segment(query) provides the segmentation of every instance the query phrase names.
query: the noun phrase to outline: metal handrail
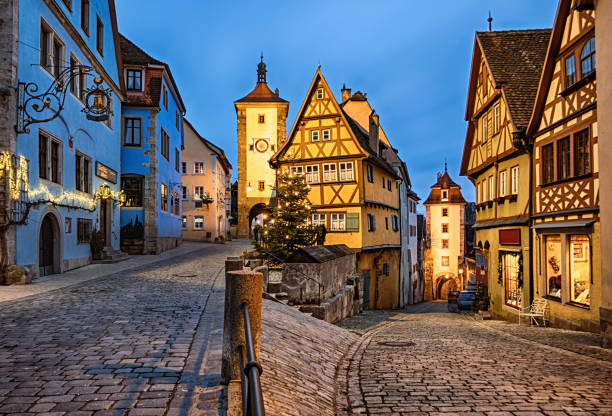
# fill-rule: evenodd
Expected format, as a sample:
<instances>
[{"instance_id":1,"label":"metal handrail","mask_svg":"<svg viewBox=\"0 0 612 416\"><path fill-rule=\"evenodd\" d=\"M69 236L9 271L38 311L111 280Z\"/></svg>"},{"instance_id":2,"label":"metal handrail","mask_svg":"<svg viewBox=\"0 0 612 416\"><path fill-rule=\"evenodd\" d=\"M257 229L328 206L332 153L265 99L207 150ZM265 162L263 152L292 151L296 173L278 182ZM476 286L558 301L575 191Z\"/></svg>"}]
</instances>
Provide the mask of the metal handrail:
<instances>
[{"instance_id":1,"label":"metal handrail","mask_svg":"<svg viewBox=\"0 0 612 416\"><path fill-rule=\"evenodd\" d=\"M262 369L256 358L255 353L247 305L244 302L241 306L244 320L246 357L247 363L244 365L244 357L242 347L239 347L241 374L241 380L243 407L243 416L265 416L263 397L260 380L260 376Z\"/></svg>"}]
</instances>

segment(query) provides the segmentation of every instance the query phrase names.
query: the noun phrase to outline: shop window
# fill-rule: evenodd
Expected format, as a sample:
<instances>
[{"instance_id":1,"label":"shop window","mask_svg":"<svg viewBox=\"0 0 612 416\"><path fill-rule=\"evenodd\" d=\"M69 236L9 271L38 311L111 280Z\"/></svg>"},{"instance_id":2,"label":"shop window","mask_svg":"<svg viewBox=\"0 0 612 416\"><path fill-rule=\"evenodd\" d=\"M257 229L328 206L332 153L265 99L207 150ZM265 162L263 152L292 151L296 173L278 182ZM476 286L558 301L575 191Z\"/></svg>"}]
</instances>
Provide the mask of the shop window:
<instances>
[{"instance_id":1,"label":"shop window","mask_svg":"<svg viewBox=\"0 0 612 416\"><path fill-rule=\"evenodd\" d=\"M586 235L569 235L569 252L570 260L569 264L570 268L569 272L570 282L570 300L581 304L590 305L590 257L589 240Z\"/></svg>"},{"instance_id":2,"label":"shop window","mask_svg":"<svg viewBox=\"0 0 612 416\"><path fill-rule=\"evenodd\" d=\"M143 207L143 186L144 178L140 176L121 175L121 188L125 195L126 200L124 206L129 207Z\"/></svg>"},{"instance_id":3,"label":"shop window","mask_svg":"<svg viewBox=\"0 0 612 416\"><path fill-rule=\"evenodd\" d=\"M561 242L560 235L545 235L545 249L546 271L546 293L550 296L561 299L562 280L561 265Z\"/></svg>"},{"instance_id":4,"label":"shop window","mask_svg":"<svg viewBox=\"0 0 612 416\"><path fill-rule=\"evenodd\" d=\"M521 294L519 281L520 271L520 253L504 253L500 253L501 260L505 295L504 294L505 304L512 307L519 308L521 307Z\"/></svg>"},{"instance_id":5,"label":"shop window","mask_svg":"<svg viewBox=\"0 0 612 416\"><path fill-rule=\"evenodd\" d=\"M161 186L161 210L165 212L169 211L168 210L168 188L166 184L162 183Z\"/></svg>"}]
</instances>

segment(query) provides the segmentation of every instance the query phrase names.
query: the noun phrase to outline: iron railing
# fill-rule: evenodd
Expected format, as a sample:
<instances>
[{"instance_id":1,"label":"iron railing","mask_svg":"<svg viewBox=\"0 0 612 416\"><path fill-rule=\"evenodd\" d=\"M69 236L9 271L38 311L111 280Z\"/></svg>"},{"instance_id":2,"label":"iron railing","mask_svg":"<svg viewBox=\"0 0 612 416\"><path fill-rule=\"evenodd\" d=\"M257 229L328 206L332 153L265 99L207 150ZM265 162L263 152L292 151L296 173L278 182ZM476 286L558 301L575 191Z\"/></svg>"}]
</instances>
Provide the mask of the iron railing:
<instances>
[{"instance_id":1,"label":"iron railing","mask_svg":"<svg viewBox=\"0 0 612 416\"><path fill-rule=\"evenodd\" d=\"M265 416L263 397L260 380L260 376L262 369L256 358L255 353L247 305L244 302L241 306L243 314L245 331L246 363L242 347L239 348L241 375L242 407L244 416Z\"/></svg>"}]
</instances>

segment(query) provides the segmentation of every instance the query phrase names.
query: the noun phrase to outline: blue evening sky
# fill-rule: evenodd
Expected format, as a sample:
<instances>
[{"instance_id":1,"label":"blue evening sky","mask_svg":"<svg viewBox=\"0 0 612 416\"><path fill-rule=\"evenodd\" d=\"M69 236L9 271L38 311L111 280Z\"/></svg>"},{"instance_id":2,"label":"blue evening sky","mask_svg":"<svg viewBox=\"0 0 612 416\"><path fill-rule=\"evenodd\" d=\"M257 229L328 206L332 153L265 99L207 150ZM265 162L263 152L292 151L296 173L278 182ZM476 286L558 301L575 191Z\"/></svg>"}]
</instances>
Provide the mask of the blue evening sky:
<instances>
[{"instance_id":1,"label":"blue evening sky","mask_svg":"<svg viewBox=\"0 0 612 416\"><path fill-rule=\"evenodd\" d=\"M366 92L392 144L407 164L414 189L424 201L447 157L449 173L461 186L466 200L474 201L474 188L466 178L458 176L466 129L464 118L468 79L475 31L487 31L487 13L491 10L494 30L548 28L552 26L558 0L451 0L443 1L389 0L231 1L173 0L116 0L117 14L120 31L150 55L169 64L187 108L186 116L202 135L224 149L234 167L233 176L237 176L236 118L233 101L246 95L256 84L256 68L261 50L268 68L268 84L272 89L279 88L281 97L291 102L287 130L291 128L318 63L338 101L343 83L349 88Z\"/></svg>"}]
</instances>

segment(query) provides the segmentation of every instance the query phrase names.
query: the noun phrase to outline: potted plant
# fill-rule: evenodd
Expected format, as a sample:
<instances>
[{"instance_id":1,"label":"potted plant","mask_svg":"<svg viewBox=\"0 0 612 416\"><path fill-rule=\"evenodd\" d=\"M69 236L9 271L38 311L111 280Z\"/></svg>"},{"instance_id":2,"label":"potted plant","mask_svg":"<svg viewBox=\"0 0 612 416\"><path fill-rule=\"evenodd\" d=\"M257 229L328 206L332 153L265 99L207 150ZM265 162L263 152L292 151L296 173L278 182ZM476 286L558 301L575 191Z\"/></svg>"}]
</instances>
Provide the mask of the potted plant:
<instances>
[{"instance_id":1,"label":"potted plant","mask_svg":"<svg viewBox=\"0 0 612 416\"><path fill-rule=\"evenodd\" d=\"M94 229L91 235L90 246L93 260L101 260L104 247L104 237L102 231Z\"/></svg>"}]
</instances>

